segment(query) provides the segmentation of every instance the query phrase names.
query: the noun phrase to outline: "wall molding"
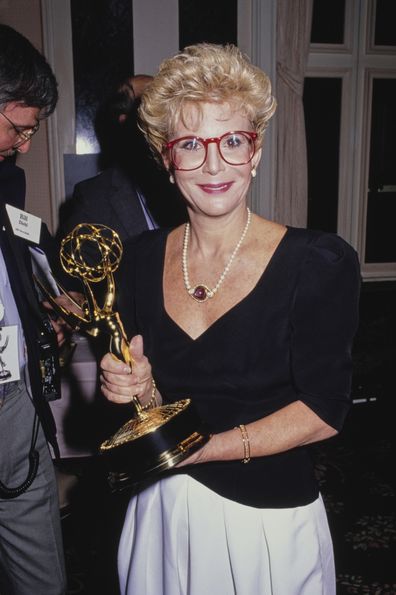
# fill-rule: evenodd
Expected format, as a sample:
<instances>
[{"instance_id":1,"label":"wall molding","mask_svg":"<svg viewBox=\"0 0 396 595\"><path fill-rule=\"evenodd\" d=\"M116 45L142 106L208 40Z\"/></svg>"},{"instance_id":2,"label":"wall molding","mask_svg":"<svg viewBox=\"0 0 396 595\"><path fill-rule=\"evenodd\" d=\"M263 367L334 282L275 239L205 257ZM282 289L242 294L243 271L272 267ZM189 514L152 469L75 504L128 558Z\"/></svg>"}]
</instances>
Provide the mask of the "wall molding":
<instances>
[{"instance_id":1,"label":"wall molding","mask_svg":"<svg viewBox=\"0 0 396 595\"><path fill-rule=\"evenodd\" d=\"M238 0L238 44L250 57L253 63L265 71L270 78L272 85L272 89L276 89L276 0ZM253 211L271 221L274 217L275 206L274 202L276 145L276 114L266 131L261 161L257 171L257 176L253 182L250 194L250 200Z\"/></svg>"},{"instance_id":2,"label":"wall molding","mask_svg":"<svg viewBox=\"0 0 396 595\"><path fill-rule=\"evenodd\" d=\"M53 69L59 84L59 101L55 111L48 120L49 165L51 200L51 224L53 232L57 229L59 208L65 198L64 153L75 153L75 114L72 39L70 0L41 0L43 37L43 49L48 61Z\"/></svg>"}]
</instances>

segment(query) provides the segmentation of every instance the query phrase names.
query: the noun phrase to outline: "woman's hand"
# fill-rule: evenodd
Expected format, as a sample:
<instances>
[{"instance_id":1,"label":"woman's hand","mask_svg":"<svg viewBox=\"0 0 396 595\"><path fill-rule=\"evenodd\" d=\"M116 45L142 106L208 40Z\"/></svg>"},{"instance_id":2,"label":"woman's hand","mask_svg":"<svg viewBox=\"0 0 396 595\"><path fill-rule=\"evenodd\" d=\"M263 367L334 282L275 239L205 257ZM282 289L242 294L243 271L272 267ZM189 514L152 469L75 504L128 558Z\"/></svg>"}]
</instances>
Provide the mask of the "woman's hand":
<instances>
[{"instance_id":1,"label":"woman's hand","mask_svg":"<svg viewBox=\"0 0 396 595\"><path fill-rule=\"evenodd\" d=\"M152 383L151 366L143 351L143 340L141 336L137 335L130 340L129 350L134 363L131 370L129 365L115 358L115 356L108 352L101 361L101 389L104 396L109 400L116 403L125 404L132 401L133 396L137 395L143 407L147 404L152 395Z\"/></svg>"}]
</instances>

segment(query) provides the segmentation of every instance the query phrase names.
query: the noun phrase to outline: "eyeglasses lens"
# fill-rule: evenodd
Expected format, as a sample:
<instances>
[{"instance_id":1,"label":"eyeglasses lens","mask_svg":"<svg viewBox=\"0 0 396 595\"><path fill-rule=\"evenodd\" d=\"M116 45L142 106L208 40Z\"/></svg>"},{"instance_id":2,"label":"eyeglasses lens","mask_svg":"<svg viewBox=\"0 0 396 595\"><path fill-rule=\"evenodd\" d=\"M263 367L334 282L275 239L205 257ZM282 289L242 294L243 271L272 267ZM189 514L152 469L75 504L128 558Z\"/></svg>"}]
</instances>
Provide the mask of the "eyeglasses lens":
<instances>
[{"instance_id":1,"label":"eyeglasses lens","mask_svg":"<svg viewBox=\"0 0 396 595\"><path fill-rule=\"evenodd\" d=\"M39 128L39 124L36 124L33 128L24 130L25 131L16 131L18 136L18 140L16 142L14 146L16 148L29 141L32 137L38 130Z\"/></svg>"}]
</instances>

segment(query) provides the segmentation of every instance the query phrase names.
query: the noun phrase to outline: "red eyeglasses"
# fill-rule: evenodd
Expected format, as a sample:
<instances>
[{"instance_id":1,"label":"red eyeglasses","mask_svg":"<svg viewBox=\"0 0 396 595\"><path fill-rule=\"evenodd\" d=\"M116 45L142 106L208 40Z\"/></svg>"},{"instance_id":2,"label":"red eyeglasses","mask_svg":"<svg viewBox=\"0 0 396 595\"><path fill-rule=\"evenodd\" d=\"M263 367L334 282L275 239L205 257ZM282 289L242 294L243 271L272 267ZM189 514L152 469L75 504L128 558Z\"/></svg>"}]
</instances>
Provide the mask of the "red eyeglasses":
<instances>
[{"instance_id":1,"label":"red eyeglasses","mask_svg":"<svg viewBox=\"0 0 396 595\"><path fill-rule=\"evenodd\" d=\"M243 165L249 163L253 157L256 151L256 146L255 141L258 136L256 132L246 131L234 131L226 133L219 137L203 138L195 136L187 136L172 140L164 146L170 153L170 158L174 169L184 171L190 171L200 168L206 160L209 143L216 143L221 158L229 165Z\"/></svg>"}]
</instances>

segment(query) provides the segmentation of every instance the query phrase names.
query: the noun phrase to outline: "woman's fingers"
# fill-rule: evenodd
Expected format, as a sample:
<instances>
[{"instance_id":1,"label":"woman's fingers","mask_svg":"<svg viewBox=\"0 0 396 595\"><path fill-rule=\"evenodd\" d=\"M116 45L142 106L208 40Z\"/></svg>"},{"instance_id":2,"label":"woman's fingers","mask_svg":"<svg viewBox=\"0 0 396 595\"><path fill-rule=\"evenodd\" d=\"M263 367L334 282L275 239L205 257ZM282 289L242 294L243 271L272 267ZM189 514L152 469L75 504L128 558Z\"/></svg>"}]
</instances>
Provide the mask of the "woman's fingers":
<instances>
[{"instance_id":1,"label":"woman's fingers","mask_svg":"<svg viewBox=\"0 0 396 595\"><path fill-rule=\"evenodd\" d=\"M132 357L136 361L142 358L144 354L143 339L141 335L135 335L131 340L129 345L129 349Z\"/></svg>"},{"instance_id":2,"label":"woman's fingers","mask_svg":"<svg viewBox=\"0 0 396 595\"><path fill-rule=\"evenodd\" d=\"M110 401L117 403L127 403L132 401L133 396L137 394L137 390L133 390L133 387L124 388L119 386L109 386L101 377L101 390L104 396Z\"/></svg>"},{"instance_id":3,"label":"woman's fingers","mask_svg":"<svg viewBox=\"0 0 396 595\"><path fill-rule=\"evenodd\" d=\"M102 359L100 365L102 372L109 373L119 376L131 375L131 368L127 363L123 362L110 353L107 353Z\"/></svg>"},{"instance_id":4,"label":"woman's fingers","mask_svg":"<svg viewBox=\"0 0 396 595\"><path fill-rule=\"evenodd\" d=\"M129 347L131 355L133 359L132 372L141 382L148 380L151 382L151 366L147 358L144 354L144 350L143 339L141 335L136 335L131 339Z\"/></svg>"}]
</instances>

